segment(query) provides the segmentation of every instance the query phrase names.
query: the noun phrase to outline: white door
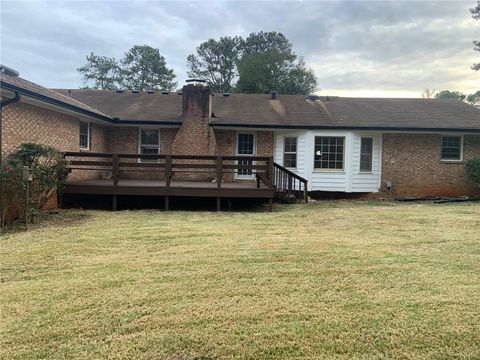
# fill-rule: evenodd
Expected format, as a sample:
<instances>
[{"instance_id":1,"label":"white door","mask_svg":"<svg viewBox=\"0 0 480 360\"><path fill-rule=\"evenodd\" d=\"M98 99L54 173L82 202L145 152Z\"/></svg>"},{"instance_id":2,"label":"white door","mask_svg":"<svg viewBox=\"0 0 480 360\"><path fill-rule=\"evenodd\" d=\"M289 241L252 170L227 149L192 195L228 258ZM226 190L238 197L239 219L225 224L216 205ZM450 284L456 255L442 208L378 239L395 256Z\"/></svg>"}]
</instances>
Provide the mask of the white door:
<instances>
[{"instance_id":1,"label":"white door","mask_svg":"<svg viewBox=\"0 0 480 360\"><path fill-rule=\"evenodd\" d=\"M254 156L255 152L256 144L255 133L237 133L237 155L246 156ZM236 179L254 179L254 171L251 169L238 169L236 175ZM246 160L237 161L239 165L252 165L255 163L252 161Z\"/></svg>"}]
</instances>

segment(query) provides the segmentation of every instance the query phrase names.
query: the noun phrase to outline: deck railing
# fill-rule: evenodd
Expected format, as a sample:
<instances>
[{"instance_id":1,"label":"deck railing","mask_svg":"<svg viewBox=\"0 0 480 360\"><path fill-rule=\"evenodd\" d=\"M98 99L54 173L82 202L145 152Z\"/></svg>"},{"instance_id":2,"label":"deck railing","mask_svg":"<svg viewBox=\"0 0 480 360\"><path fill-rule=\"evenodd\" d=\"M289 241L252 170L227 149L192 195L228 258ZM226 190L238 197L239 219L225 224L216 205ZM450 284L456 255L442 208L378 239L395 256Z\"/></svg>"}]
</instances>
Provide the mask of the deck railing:
<instances>
[{"instance_id":1,"label":"deck railing","mask_svg":"<svg viewBox=\"0 0 480 360\"><path fill-rule=\"evenodd\" d=\"M79 152L65 152L64 156L67 161L67 167L71 170L95 171L111 173L112 185L118 185L119 181L126 172L157 171L164 173L165 187L170 187L173 177L177 174L194 175L209 174L216 183L219 189L225 181L225 175L231 174L233 178L237 174L248 174L256 177L258 188L262 183L269 188L273 188L273 178L274 166L273 157L257 156L233 156L227 155L215 156L193 155L153 154L126 154Z\"/></svg>"},{"instance_id":2,"label":"deck railing","mask_svg":"<svg viewBox=\"0 0 480 360\"><path fill-rule=\"evenodd\" d=\"M276 163L273 163L274 168L273 177L273 183L275 189L276 197L288 203L302 201L308 202L308 181L302 177L298 175L284 167Z\"/></svg>"}]
</instances>

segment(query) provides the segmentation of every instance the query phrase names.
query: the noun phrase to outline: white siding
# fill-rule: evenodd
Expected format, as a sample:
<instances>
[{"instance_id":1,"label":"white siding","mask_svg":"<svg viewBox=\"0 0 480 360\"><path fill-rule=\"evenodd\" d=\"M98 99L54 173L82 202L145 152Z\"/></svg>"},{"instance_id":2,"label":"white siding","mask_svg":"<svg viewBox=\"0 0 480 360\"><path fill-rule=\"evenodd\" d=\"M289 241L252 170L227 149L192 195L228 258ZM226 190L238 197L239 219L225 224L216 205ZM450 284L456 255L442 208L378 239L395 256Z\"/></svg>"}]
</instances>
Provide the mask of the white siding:
<instances>
[{"instance_id":1,"label":"white siding","mask_svg":"<svg viewBox=\"0 0 480 360\"><path fill-rule=\"evenodd\" d=\"M369 133L356 133L353 140L353 160L352 183L352 192L378 192L380 186L381 164L381 146L382 138L381 134ZM369 137L373 138L372 173L364 173L360 172L360 158L361 138L364 137Z\"/></svg>"},{"instance_id":2,"label":"white siding","mask_svg":"<svg viewBox=\"0 0 480 360\"><path fill-rule=\"evenodd\" d=\"M382 138L381 133L374 133L343 131L318 131L296 130L289 131L285 130L278 130L275 137L274 161L283 166L283 148L285 136L297 136L298 140L297 144L297 168L291 170L309 181L309 191L362 192L379 192L381 168L381 144ZM344 170L330 170L314 169L314 142L315 136L338 136L345 137L345 145ZM360 143L363 136L373 138L373 148L372 173L360 173L359 169L360 155Z\"/></svg>"}]
</instances>

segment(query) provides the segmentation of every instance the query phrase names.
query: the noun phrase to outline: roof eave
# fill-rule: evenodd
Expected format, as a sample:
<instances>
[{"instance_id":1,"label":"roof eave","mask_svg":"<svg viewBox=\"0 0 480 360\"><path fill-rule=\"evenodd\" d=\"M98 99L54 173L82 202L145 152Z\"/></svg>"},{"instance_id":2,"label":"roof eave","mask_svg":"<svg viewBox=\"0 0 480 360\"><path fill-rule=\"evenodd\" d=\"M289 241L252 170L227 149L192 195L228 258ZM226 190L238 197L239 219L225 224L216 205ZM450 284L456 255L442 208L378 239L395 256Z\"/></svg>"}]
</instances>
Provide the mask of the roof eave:
<instances>
[{"instance_id":1,"label":"roof eave","mask_svg":"<svg viewBox=\"0 0 480 360\"><path fill-rule=\"evenodd\" d=\"M248 128L271 129L294 129L317 130L359 130L394 131L419 131L426 132L424 131L445 132L463 132L480 133L480 128L477 129L473 128L431 128L409 127L402 127L372 126L347 126L343 125L339 126L317 125L306 125L298 124L300 125L291 124L293 125L277 124L231 124L211 123L210 126L216 127L239 128Z\"/></svg>"},{"instance_id":2,"label":"roof eave","mask_svg":"<svg viewBox=\"0 0 480 360\"><path fill-rule=\"evenodd\" d=\"M17 92L22 95L38 100L45 103L78 113L82 115L97 119L103 121L113 124L115 122L113 118L109 116L99 114L79 107L38 93L0 80L0 88L13 92Z\"/></svg>"}]
</instances>

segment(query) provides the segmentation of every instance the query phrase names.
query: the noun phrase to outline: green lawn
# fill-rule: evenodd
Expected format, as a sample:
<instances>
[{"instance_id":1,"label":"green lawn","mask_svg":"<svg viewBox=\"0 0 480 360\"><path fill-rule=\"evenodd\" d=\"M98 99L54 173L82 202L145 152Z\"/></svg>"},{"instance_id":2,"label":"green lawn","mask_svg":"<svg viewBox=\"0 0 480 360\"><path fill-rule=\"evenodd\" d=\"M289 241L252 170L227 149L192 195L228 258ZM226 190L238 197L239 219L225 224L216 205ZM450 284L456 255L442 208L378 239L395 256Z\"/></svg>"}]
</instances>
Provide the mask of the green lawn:
<instances>
[{"instance_id":1,"label":"green lawn","mask_svg":"<svg viewBox=\"0 0 480 360\"><path fill-rule=\"evenodd\" d=\"M27 232L12 233L1 237L1 356L6 359L74 358L143 359L468 359L480 359L480 203L434 205L426 203L406 204L338 201L276 207L275 212L179 212L135 211L110 212L96 211L65 211Z\"/></svg>"}]
</instances>

